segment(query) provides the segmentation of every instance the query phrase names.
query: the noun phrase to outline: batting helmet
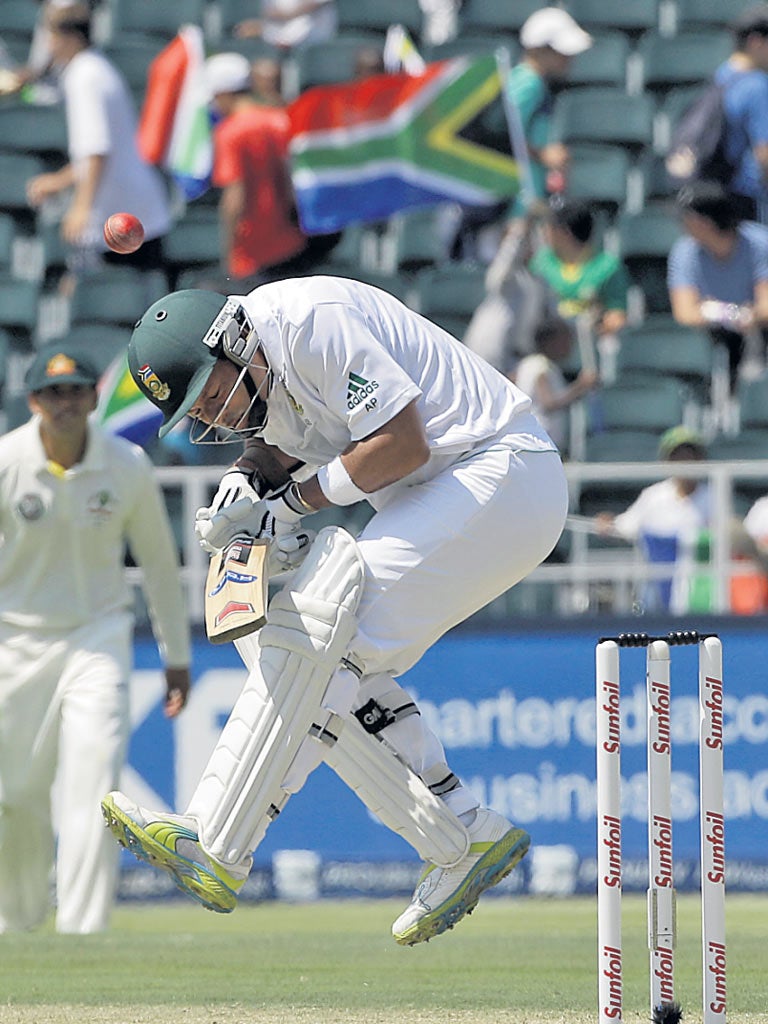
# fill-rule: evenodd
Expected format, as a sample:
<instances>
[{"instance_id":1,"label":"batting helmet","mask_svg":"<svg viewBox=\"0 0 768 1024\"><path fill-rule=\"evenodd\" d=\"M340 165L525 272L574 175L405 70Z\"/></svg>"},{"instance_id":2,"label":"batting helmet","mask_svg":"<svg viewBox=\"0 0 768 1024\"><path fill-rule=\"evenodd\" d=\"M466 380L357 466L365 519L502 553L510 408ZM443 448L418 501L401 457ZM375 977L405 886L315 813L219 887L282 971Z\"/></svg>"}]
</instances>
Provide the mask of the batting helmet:
<instances>
[{"instance_id":1,"label":"batting helmet","mask_svg":"<svg viewBox=\"0 0 768 1024\"><path fill-rule=\"evenodd\" d=\"M226 354L222 346L222 334L225 324L218 331L214 330L231 300L213 291L188 289L167 295L150 306L135 326L128 346L127 355L130 372L140 391L162 411L164 420L158 433L163 438L189 411L201 393L220 355Z\"/></svg>"}]
</instances>

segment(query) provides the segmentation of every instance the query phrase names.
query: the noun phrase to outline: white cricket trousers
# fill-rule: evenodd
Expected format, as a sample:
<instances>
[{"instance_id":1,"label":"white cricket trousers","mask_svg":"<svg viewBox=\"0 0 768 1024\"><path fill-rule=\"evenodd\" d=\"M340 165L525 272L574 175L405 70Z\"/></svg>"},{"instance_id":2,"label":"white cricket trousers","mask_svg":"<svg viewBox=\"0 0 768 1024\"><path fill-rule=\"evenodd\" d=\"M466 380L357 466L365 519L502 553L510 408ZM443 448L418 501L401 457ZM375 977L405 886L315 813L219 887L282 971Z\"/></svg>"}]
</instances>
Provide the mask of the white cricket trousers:
<instances>
[{"instance_id":1,"label":"white cricket trousers","mask_svg":"<svg viewBox=\"0 0 768 1024\"><path fill-rule=\"evenodd\" d=\"M132 656L132 615L120 612L69 632L25 633L0 623L0 932L32 928L44 922L50 907L50 874L56 860L56 927L59 932L90 933L107 928L115 890L119 849L103 823L100 811L100 798L118 785L129 733L128 682ZM55 823L52 818L51 791L56 779ZM53 835L57 825L58 845Z\"/></svg>"},{"instance_id":2,"label":"white cricket trousers","mask_svg":"<svg viewBox=\"0 0 768 1024\"><path fill-rule=\"evenodd\" d=\"M519 452L503 441L470 455L442 471L432 480L396 493L394 499L374 515L357 540L366 566L365 588L358 612L359 628L352 647L366 667L355 708L398 690L394 678L409 670L441 636L530 574L550 554L563 530L568 504L567 484L560 457L556 452ZM417 714L388 726L383 734L417 774L459 815L479 806L474 796L460 784L448 793L439 792L449 773L442 744Z\"/></svg>"}]
</instances>

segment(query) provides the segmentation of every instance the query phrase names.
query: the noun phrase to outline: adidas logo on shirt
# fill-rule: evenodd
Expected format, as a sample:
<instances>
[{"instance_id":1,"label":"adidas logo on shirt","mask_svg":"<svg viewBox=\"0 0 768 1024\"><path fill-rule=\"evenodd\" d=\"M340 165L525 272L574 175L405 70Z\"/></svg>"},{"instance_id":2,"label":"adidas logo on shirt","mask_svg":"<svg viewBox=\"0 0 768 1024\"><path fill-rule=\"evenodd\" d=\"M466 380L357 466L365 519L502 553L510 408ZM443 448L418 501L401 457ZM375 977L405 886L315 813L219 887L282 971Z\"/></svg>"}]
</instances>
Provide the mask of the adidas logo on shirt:
<instances>
[{"instance_id":1,"label":"adidas logo on shirt","mask_svg":"<svg viewBox=\"0 0 768 1024\"><path fill-rule=\"evenodd\" d=\"M364 402L367 410L373 409L377 403L376 398L372 398L373 392L378 389L379 385L377 381L373 380L368 380L350 371L347 388L347 406L350 411Z\"/></svg>"}]
</instances>

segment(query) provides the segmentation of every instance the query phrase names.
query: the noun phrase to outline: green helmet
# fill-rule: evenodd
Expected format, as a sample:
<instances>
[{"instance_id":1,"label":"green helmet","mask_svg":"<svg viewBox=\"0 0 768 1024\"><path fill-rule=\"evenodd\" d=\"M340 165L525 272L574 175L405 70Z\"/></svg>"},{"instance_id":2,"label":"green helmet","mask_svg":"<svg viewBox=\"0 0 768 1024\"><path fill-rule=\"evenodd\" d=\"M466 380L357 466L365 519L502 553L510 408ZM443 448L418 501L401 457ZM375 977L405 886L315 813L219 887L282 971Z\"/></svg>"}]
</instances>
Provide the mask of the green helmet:
<instances>
[{"instance_id":1,"label":"green helmet","mask_svg":"<svg viewBox=\"0 0 768 1024\"><path fill-rule=\"evenodd\" d=\"M186 415L201 393L222 351L218 333L210 331L227 302L227 297L211 291L188 289L169 294L150 306L135 326L127 350L128 364L132 377L143 394L161 410L165 419L158 433L161 438Z\"/></svg>"}]
</instances>

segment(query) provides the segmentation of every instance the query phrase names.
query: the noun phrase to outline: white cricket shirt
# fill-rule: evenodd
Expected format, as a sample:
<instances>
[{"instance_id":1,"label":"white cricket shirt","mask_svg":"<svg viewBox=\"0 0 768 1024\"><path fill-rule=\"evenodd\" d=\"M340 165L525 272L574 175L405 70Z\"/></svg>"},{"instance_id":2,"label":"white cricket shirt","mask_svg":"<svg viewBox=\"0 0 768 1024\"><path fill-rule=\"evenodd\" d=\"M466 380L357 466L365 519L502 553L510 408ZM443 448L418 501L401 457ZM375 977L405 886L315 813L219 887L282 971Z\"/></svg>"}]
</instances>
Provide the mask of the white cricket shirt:
<instances>
[{"instance_id":1,"label":"white cricket shirt","mask_svg":"<svg viewBox=\"0 0 768 1024\"><path fill-rule=\"evenodd\" d=\"M168 666L189 665L189 630L180 582L176 550L162 496L155 481L153 466L141 448L105 433L91 422L87 450L83 461L65 472L49 464L40 439L38 416L0 439L0 621L24 630L64 630L77 628L113 612L132 608L133 598L123 570L126 541L144 574L144 585L158 643Z\"/></svg>"},{"instance_id":2,"label":"white cricket shirt","mask_svg":"<svg viewBox=\"0 0 768 1024\"><path fill-rule=\"evenodd\" d=\"M693 542L700 531L709 526L711 511L711 498L709 485L701 482L690 495L682 495L678 490L675 481L670 478L646 487L628 509L615 517L614 526L618 533L626 539L634 541L643 533L661 537L675 537L684 542Z\"/></svg>"},{"instance_id":3,"label":"white cricket shirt","mask_svg":"<svg viewBox=\"0 0 768 1024\"><path fill-rule=\"evenodd\" d=\"M395 486L429 479L448 462L504 436L520 450L534 451L555 450L555 446L531 412L531 399L488 364L435 324L411 310L385 291L356 281L320 276L261 285L242 300L253 320L274 375L264 441L313 466L325 465L354 442L377 430L415 399L423 421L432 456L427 465Z\"/></svg>"}]
</instances>

